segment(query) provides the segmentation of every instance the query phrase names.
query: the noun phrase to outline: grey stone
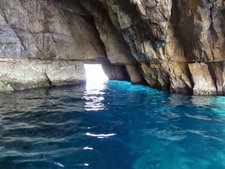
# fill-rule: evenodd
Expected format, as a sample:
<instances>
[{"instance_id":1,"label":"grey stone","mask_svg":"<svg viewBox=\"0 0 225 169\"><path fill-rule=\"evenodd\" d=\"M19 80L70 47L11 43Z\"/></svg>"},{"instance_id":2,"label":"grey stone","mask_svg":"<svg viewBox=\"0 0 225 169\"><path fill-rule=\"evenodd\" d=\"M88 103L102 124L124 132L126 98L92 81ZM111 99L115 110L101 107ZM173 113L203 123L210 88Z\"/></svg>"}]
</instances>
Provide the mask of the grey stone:
<instances>
[{"instance_id":1,"label":"grey stone","mask_svg":"<svg viewBox=\"0 0 225 169\"><path fill-rule=\"evenodd\" d=\"M223 0L214 1L196 0L157 0L153 1L149 0L31 0L0 0L0 57L5 60L4 65L1 61L1 86L8 88L19 89L43 86L68 84L75 81L84 80L82 64L87 62L104 64L104 68L111 79L128 79L135 83L143 83L147 82L150 86L170 90L176 92L191 92L204 95L215 94L223 94L225 90L224 79L225 41L225 6ZM81 67L75 67L71 65L73 61L77 61ZM41 85L30 85L31 82L42 82ZM9 78L9 84L5 82L5 78ZM20 85L14 83L14 86L12 82L19 81ZM51 66L46 67L47 61ZM73 73L76 68L76 74Z\"/></svg>"}]
</instances>

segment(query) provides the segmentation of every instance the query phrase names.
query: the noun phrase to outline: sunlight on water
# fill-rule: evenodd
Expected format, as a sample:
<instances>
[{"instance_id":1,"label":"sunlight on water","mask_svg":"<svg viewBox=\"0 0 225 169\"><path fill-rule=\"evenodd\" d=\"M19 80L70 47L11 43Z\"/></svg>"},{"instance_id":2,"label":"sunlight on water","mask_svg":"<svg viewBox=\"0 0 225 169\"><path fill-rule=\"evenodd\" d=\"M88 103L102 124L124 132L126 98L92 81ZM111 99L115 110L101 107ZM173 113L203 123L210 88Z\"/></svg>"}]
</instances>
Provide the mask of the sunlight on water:
<instances>
[{"instance_id":1,"label":"sunlight on water","mask_svg":"<svg viewBox=\"0 0 225 169\"><path fill-rule=\"evenodd\" d=\"M104 134L98 134L86 133L87 136L95 137L100 138L106 138L111 137L116 135L116 133Z\"/></svg>"},{"instance_id":2,"label":"sunlight on water","mask_svg":"<svg viewBox=\"0 0 225 169\"><path fill-rule=\"evenodd\" d=\"M104 100L105 100L103 96L105 94L104 90L106 86L105 85L104 83L97 83L88 82L86 85L86 90L83 96L85 99L86 100L85 105L85 110L90 111L96 111L103 110L105 109Z\"/></svg>"},{"instance_id":3,"label":"sunlight on water","mask_svg":"<svg viewBox=\"0 0 225 169\"><path fill-rule=\"evenodd\" d=\"M101 96L105 94L104 91L105 87L105 82L108 81L108 78L104 72L102 66L99 64L85 64L86 78L87 78L86 87L86 91L84 95L84 98L88 101L86 102L85 103L85 109L88 111L95 111L104 110L104 106L105 107L103 103L104 99L105 98Z\"/></svg>"}]
</instances>

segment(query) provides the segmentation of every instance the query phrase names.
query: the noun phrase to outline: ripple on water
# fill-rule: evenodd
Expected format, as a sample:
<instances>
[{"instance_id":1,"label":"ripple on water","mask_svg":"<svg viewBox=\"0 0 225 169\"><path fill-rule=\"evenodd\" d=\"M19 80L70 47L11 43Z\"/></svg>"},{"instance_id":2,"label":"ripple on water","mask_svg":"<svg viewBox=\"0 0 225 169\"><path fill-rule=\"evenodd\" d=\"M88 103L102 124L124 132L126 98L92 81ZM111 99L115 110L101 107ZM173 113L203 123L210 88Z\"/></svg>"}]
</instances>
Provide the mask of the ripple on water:
<instances>
[{"instance_id":1,"label":"ripple on water","mask_svg":"<svg viewBox=\"0 0 225 169\"><path fill-rule=\"evenodd\" d=\"M0 93L0 168L5 169L55 169L59 168L72 169L86 168L95 169L190 169L220 169L225 168L225 124L225 97L221 96L216 97L186 96L159 91L143 86L138 85L134 86L127 82L110 81L100 86L84 86L56 88L48 90L42 89L10 93Z\"/></svg>"}]
</instances>

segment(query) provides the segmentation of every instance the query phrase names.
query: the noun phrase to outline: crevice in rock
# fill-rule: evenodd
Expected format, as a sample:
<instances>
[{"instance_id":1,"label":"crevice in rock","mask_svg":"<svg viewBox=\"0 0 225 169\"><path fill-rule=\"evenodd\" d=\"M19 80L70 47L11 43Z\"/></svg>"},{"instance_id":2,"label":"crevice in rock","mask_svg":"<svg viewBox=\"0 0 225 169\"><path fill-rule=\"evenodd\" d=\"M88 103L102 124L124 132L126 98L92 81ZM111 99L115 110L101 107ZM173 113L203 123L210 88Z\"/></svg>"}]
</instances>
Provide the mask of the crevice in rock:
<instances>
[{"instance_id":1,"label":"crevice in rock","mask_svg":"<svg viewBox=\"0 0 225 169\"><path fill-rule=\"evenodd\" d=\"M185 66L186 70L186 73L188 74L186 74L189 80L190 80L191 86L190 90L192 90L193 89L194 85L194 83L191 72L188 66L189 63L186 63L186 68ZM193 92L194 91L192 91L192 92Z\"/></svg>"},{"instance_id":2,"label":"crevice in rock","mask_svg":"<svg viewBox=\"0 0 225 169\"><path fill-rule=\"evenodd\" d=\"M44 74L46 78L47 82L48 80L49 87L53 87L52 82L48 76L46 71Z\"/></svg>"},{"instance_id":3,"label":"crevice in rock","mask_svg":"<svg viewBox=\"0 0 225 169\"><path fill-rule=\"evenodd\" d=\"M214 26L213 12L214 8L214 3L212 2L211 6L209 10L210 10L210 27L209 28L211 36L212 36L213 48L215 48L215 43L218 39L218 36Z\"/></svg>"},{"instance_id":4,"label":"crevice in rock","mask_svg":"<svg viewBox=\"0 0 225 169\"><path fill-rule=\"evenodd\" d=\"M213 62L208 64L210 74L214 84L216 88L217 94L219 94L223 91L219 91L219 86L217 85L221 85L221 86L224 84L218 84L223 82L220 82L222 74L216 74L218 73L217 70L217 69L221 69L222 71L223 67L223 63L219 62Z\"/></svg>"},{"instance_id":5,"label":"crevice in rock","mask_svg":"<svg viewBox=\"0 0 225 169\"><path fill-rule=\"evenodd\" d=\"M170 21L171 25L172 25L175 37L183 51L185 56L188 60L190 63L190 61L195 62L196 60L195 54L193 52L194 42L196 41L193 37L195 33L194 28L193 30L194 26L192 20L194 20L193 18L193 14L189 13L189 15L188 16L185 12L189 9L185 9L185 2L178 0L172 0L172 5Z\"/></svg>"}]
</instances>

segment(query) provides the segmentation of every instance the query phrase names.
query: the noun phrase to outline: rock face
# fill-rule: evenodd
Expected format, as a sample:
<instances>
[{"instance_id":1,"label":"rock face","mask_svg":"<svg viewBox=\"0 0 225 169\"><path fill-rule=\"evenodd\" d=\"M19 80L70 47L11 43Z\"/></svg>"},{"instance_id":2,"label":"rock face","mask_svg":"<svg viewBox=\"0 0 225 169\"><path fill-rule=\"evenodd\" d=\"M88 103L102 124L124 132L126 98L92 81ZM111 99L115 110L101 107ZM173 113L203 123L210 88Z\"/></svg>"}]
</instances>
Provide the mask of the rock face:
<instances>
[{"instance_id":1,"label":"rock face","mask_svg":"<svg viewBox=\"0 0 225 169\"><path fill-rule=\"evenodd\" d=\"M17 59L6 59L0 58L0 68L1 66L0 72L1 78L0 85L0 89L5 91L29 89L30 88L42 87L57 86L67 84L77 84L82 83L85 79L85 74L82 62L68 61L48 61L24 59L23 60Z\"/></svg>"},{"instance_id":2,"label":"rock face","mask_svg":"<svg viewBox=\"0 0 225 169\"><path fill-rule=\"evenodd\" d=\"M225 0L214 0L210 1L198 0L101 0L0 0L0 87L9 90L15 90L43 86L79 83L85 81L83 63L101 63L110 79L127 79L135 83L146 83L153 87L170 90L176 92L192 92L197 95L225 94L225 68L224 64L225 52Z\"/></svg>"}]
</instances>

